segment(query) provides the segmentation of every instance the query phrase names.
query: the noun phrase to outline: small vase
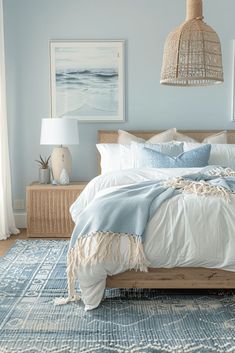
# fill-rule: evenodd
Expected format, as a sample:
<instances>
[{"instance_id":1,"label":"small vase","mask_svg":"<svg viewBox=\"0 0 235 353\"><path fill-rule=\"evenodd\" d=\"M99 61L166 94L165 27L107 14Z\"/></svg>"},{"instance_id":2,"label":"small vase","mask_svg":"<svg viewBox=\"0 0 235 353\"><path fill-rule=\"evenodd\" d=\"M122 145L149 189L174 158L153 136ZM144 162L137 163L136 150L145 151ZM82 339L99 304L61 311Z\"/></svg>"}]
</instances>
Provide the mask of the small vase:
<instances>
[{"instance_id":1,"label":"small vase","mask_svg":"<svg viewBox=\"0 0 235 353\"><path fill-rule=\"evenodd\" d=\"M68 185L70 180L69 181L69 176L67 170L63 168L60 175L60 180L59 180L61 185Z\"/></svg>"},{"instance_id":2,"label":"small vase","mask_svg":"<svg viewBox=\"0 0 235 353\"><path fill-rule=\"evenodd\" d=\"M42 184L49 184L50 182L50 170L49 168L45 169L40 168L39 171L39 183Z\"/></svg>"}]
</instances>

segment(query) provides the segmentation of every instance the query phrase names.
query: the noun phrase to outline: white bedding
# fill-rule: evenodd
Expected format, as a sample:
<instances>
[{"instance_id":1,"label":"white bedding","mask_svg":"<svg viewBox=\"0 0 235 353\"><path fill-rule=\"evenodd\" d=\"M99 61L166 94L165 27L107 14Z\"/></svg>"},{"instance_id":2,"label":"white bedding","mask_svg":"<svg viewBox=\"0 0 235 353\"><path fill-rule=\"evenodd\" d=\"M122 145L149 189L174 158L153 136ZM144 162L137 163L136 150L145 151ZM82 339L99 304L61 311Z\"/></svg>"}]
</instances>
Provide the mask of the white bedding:
<instances>
[{"instance_id":1,"label":"white bedding","mask_svg":"<svg viewBox=\"0 0 235 353\"><path fill-rule=\"evenodd\" d=\"M146 256L152 267L170 268L175 267L199 267L214 268L235 271L235 194L230 203L220 198L198 196L194 194L180 194L164 202L149 222L145 232L144 241L144 248ZM146 180L160 180L192 173L200 171L199 167L189 169L134 169L114 172L97 177L90 182L77 200L71 207L71 213L74 221L78 222L80 213L95 196L111 187L130 184ZM86 310L90 310L98 306L102 298L105 286L106 276L116 274L128 270L120 264L104 262L106 263L93 266L84 266L79 269L78 277ZM122 239L123 257L126 250L125 241Z\"/></svg>"}]
</instances>

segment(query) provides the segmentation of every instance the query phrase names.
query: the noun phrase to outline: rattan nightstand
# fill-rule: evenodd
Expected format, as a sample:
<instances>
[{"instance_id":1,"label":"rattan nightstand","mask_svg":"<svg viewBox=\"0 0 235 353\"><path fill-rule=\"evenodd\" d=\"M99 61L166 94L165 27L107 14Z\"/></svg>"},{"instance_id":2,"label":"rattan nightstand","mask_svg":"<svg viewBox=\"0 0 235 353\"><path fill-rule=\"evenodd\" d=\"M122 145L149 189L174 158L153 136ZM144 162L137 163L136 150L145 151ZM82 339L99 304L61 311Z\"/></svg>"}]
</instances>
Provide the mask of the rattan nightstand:
<instances>
[{"instance_id":1,"label":"rattan nightstand","mask_svg":"<svg viewBox=\"0 0 235 353\"><path fill-rule=\"evenodd\" d=\"M29 237L70 237L74 225L69 212L69 208L80 194L87 184L86 182L74 182L69 185L63 186L62 185L56 186L49 184L32 183L26 190L27 196L27 232Z\"/></svg>"}]
</instances>

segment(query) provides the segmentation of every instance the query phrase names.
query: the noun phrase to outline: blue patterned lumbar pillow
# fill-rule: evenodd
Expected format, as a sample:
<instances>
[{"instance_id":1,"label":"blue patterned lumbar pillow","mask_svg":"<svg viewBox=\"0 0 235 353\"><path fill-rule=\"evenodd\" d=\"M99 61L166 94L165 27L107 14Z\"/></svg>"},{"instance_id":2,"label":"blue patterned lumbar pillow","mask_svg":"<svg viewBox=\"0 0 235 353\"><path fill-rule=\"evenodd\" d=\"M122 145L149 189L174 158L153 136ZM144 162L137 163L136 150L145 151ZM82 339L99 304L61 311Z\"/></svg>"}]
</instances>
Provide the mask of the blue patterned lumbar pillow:
<instances>
[{"instance_id":1,"label":"blue patterned lumbar pillow","mask_svg":"<svg viewBox=\"0 0 235 353\"><path fill-rule=\"evenodd\" d=\"M175 157L179 155L184 152L184 147L183 143L176 142L162 143L158 144L142 143L132 142L131 145L131 151L133 163L133 167L136 168L140 168L143 162L142 156L142 152L144 148L159 152L170 156ZM148 159L145 155L145 161L148 165L147 159ZM150 157L150 161L152 159L151 155Z\"/></svg>"},{"instance_id":2,"label":"blue patterned lumbar pillow","mask_svg":"<svg viewBox=\"0 0 235 353\"><path fill-rule=\"evenodd\" d=\"M138 168L190 168L203 167L207 166L210 156L211 146L209 143L186 152L184 152L175 157L174 156L170 156L152 149L145 147L139 149L137 158L138 160Z\"/></svg>"}]
</instances>

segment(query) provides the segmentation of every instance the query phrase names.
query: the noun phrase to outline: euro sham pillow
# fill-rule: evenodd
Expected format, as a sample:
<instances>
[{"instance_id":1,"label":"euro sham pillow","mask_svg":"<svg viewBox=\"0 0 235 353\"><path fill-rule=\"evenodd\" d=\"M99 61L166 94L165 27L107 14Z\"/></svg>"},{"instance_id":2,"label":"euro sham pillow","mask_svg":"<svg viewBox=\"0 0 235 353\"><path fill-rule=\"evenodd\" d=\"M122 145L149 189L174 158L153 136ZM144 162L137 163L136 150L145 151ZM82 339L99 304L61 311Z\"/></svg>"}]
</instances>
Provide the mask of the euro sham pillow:
<instances>
[{"instance_id":1,"label":"euro sham pillow","mask_svg":"<svg viewBox=\"0 0 235 353\"><path fill-rule=\"evenodd\" d=\"M107 143L109 144L97 144L96 146L100 154L100 160L101 174L104 174L109 173L115 171L126 169L130 169L134 168L133 160L132 157L131 146L130 144L124 145L117 144L113 144Z\"/></svg>"},{"instance_id":2,"label":"euro sham pillow","mask_svg":"<svg viewBox=\"0 0 235 353\"><path fill-rule=\"evenodd\" d=\"M174 128L170 129L169 129L161 133L154 135L153 137L146 141L142 138L140 138L126 131L120 130L118 130L118 143L121 144L129 144L132 142L146 142L154 144L161 143L170 142L174 140L175 139L176 129Z\"/></svg>"},{"instance_id":3,"label":"euro sham pillow","mask_svg":"<svg viewBox=\"0 0 235 353\"><path fill-rule=\"evenodd\" d=\"M149 148L143 147L139 150L138 158L138 162L139 168L194 168L203 167L207 166L210 158L211 145L205 143L204 145L186 152L182 153L176 157L173 157Z\"/></svg>"},{"instance_id":4,"label":"euro sham pillow","mask_svg":"<svg viewBox=\"0 0 235 353\"><path fill-rule=\"evenodd\" d=\"M206 138L202 141L202 143L213 144L227 144L227 131L221 131L221 132L214 134L211 135ZM198 143L200 142L184 134L180 133L177 131L176 130L175 136L175 140L178 141L192 143Z\"/></svg>"},{"instance_id":5,"label":"euro sham pillow","mask_svg":"<svg viewBox=\"0 0 235 353\"><path fill-rule=\"evenodd\" d=\"M170 156L175 157L183 153L184 151L184 144L180 142L173 142L158 144L142 143L132 142L131 145L131 150L133 163L133 167L135 168L139 168L143 165L142 156L142 152L143 148L145 148L165 154ZM147 164L152 163L145 160L146 165ZM147 154L146 157L147 159ZM139 159L140 156L140 161Z\"/></svg>"},{"instance_id":6,"label":"euro sham pillow","mask_svg":"<svg viewBox=\"0 0 235 353\"><path fill-rule=\"evenodd\" d=\"M105 174L114 171L120 170L121 168L120 149L118 144L97 144L96 146L100 154L100 158L101 174Z\"/></svg>"},{"instance_id":7,"label":"euro sham pillow","mask_svg":"<svg viewBox=\"0 0 235 353\"><path fill-rule=\"evenodd\" d=\"M235 170L235 144L211 144L211 151L209 161L209 165L220 165L224 167L228 167L234 170ZM196 147L200 146L200 144L190 143L184 143L184 151L189 151L196 148Z\"/></svg>"}]
</instances>

